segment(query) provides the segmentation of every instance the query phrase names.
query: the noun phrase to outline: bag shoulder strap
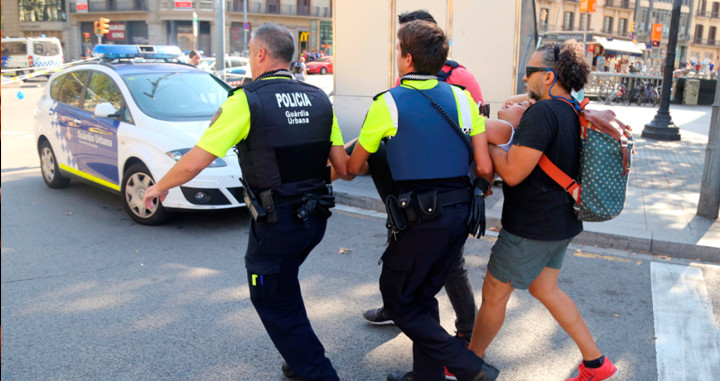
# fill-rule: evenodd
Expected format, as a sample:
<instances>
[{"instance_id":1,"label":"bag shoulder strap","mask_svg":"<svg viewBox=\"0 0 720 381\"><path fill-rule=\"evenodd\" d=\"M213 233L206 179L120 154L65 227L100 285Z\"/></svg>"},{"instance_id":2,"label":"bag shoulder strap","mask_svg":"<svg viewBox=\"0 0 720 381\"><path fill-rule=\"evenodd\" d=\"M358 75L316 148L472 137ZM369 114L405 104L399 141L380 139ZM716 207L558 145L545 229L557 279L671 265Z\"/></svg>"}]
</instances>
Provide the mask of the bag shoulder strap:
<instances>
[{"instance_id":1,"label":"bag shoulder strap","mask_svg":"<svg viewBox=\"0 0 720 381\"><path fill-rule=\"evenodd\" d=\"M559 185L568 192L578 205L581 205L581 185L579 184L573 179L558 167L543 153L538 164L543 171ZM554 98L563 101L571 106L580 120L581 128L586 128L589 122L583 118L581 113L589 101L586 97L579 105L580 111L571 102L564 98Z\"/></svg>"},{"instance_id":2,"label":"bag shoulder strap","mask_svg":"<svg viewBox=\"0 0 720 381\"><path fill-rule=\"evenodd\" d=\"M573 199L580 205L581 203L580 199L581 189L581 185L579 184L558 167L543 153L538 164L543 171L564 189L568 192Z\"/></svg>"}]
</instances>

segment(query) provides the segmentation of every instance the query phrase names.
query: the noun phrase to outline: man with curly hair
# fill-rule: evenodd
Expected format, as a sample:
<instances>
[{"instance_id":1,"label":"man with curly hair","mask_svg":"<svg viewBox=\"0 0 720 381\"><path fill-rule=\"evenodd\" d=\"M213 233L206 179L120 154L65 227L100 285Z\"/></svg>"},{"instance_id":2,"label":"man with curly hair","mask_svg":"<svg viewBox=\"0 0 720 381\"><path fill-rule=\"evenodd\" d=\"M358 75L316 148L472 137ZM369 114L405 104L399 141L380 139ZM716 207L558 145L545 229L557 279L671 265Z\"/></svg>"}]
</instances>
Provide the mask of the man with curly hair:
<instances>
[{"instance_id":1,"label":"man with curly hair","mask_svg":"<svg viewBox=\"0 0 720 381\"><path fill-rule=\"evenodd\" d=\"M620 371L602 355L572 299L558 288L558 278L566 250L573 237L583 230L582 222L577 219L573 210L574 202L567 192L539 168L538 164L543 153L564 172L574 178L579 170L580 140L579 118L576 114L577 101L569 93L582 89L587 81L590 69L582 45L572 40L563 43L546 44L537 49L530 59L523 79L527 85L529 97L537 100L524 114L517 128L509 152L495 146L489 147L495 170L503 180L504 203L502 217L502 229L492 250L482 290L482 301L474 327L470 347L479 357L484 357L487 348L501 328L510 296L516 288L526 289L545 306L559 324L575 342L583 357L578 376L570 379L574 381L604 380L616 377Z\"/></svg>"}]
</instances>

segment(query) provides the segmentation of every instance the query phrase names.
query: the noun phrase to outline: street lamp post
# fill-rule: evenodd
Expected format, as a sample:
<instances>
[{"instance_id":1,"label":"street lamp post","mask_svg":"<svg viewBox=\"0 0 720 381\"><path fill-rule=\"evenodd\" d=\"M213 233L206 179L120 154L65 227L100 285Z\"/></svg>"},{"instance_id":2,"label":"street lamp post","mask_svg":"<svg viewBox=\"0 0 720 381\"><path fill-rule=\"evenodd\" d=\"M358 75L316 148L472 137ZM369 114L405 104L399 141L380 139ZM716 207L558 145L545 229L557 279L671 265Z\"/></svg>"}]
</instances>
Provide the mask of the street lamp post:
<instances>
[{"instance_id":1,"label":"street lamp post","mask_svg":"<svg viewBox=\"0 0 720 381\"><path fill-rule=\"evenodd\" d=\"M670 94L672 84L679 25L680 12L682 0L673 0L673 6L670 27L670 31L664 70L662 89L661 102L658 110L654 118L650 123L645 125L641 136L645 138L668 141L676 141L680 140L679 128L673 124L669 111Z\"/></svg>"}]
</instances>

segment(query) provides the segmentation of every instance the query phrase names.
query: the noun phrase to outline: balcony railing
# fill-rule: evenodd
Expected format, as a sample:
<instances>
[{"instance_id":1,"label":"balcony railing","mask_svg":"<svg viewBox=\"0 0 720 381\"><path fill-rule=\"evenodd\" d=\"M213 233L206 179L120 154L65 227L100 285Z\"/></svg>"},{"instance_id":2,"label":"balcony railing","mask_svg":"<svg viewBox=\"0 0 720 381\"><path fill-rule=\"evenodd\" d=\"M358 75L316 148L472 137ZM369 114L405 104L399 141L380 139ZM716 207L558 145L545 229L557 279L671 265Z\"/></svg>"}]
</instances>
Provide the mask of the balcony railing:
<instances>
[{"instance_id":1,"label":"balcony railing","mask_svg":"<svg viewBox=\"0 0 720 381\"><path fill-rule=\"evenodd\" d=\"M635 2L632 2L628 0L606 0L605 5L606 8L611 8L630 9L634 9L635 5Z\"/></svg>"},{"instance_id":2,"label":"balcony railing","mask_svg":"<svg viewBox=\"0 0 720 381\"><path fill-rule=\"evenodd\" d=\"M720 18L720 11L718 11L698 10L696 14L697 17L718 18Z\"/></svg>"},{"instance_id":3,"label":"balcony railing","mask_svg":"<svg viewBox=\"0 0 720 381\"><path fill-rule=\"evenodd\" d=\"M192 10L210 11L214 10L214 6L215 0L193 0L192 3ZM172 10L176 9L175 6L175 0L161 0L159 4L159 10ZM231 9L229 7L225 9Z\"/></svg>"},{"instance_id":4,"label":"balcony railing","mask_svg":"<svg viewBox=\"0 0 720 381\"><path fill-rule=\"evenodd\" d=\"M318 7L286 5L267 4L263 2L253 1L249 1L247 10L249 14L272 14L323 17L327 18L332 17L329 7ZM216 2L215 0L192 0L192 10L212 11ZM229 0L225 3L227 12L239 13L243 12L243 0ZM159 10L171 10L175 9L175 0L160 0ZM71 9L75 9L74 3L71 3ZM144 8L137 10L147 10L146 4ZM139 0L145 3L149 0ZM90 5L91 11L94 11Z\"/></svg>"},{"instance_id":5,"label":"balcony railing","mask_svg":"<svg viewBox=\"0 0 720 381\"><path fill-rule=\"evenodd\" d=\"M120 0L111 2L103 1L88 1L88 12L114 12L137 11L147 11L148 7L147 0ZM71 13L77 13L77 6L75 1L69 3Z\"/></svg>"},{"instance_id":6,"label":"balcony railing","mask_svg":"<svg viewBox=\"0 0 720 381\"><path fill-rule=\"evenodd\" d=\"M710 39L710 38L706 39L694 38L693 37L692 42L697 45L712 46L720 46L720 40L718 40L714 38Z\"/></svg>"}]
</instances>

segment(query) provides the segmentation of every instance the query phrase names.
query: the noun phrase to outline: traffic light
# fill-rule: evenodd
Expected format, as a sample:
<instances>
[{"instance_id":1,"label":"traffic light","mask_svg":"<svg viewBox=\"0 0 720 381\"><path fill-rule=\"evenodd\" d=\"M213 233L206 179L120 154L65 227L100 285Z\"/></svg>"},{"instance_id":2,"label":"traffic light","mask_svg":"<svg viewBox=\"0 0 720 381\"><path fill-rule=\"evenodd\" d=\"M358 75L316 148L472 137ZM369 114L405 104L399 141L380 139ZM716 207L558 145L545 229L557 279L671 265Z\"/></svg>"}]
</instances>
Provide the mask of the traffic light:
<instances>
[{"instance_id":1,"label":"traffic light","mask_svg":"<svg viewBox=\"0 0 720 381\"><path fill-rule=\"evenodd\" d=\"M658 47L659 45L659 41L651 41L653 47Z\"/></svg>"},{"instance_id":2,"label":"traffic light","mask_svg":"<svg viewBox=\"0 0 720 381\"><path fill-rule=\"evenodd\" d=\"M631 34L634 33L635 23L632 19L630 22L630 26L629 30Z\"/></svg>"},{"instance_id":3,"label":"traffic light","mask_svg":"<svg viewBox=\"0 0 720 381\"><path fill-rule=\"evenodd\" d=\"M91 36L90 33L85 32L81 35L83 35L83 42L88 43L92 40L90 40Z\"/></svg>"},{"instance_id":4,"label":"traffic light","mask_svg":"<svg viewBox=\"0 0 720 381\"><path fill-rule=\"evenodd\" d=\"M100 35L102 34L100 30L100 22L98 21L94 21L94 34L96 35Z\"/></svg>"},{"instance_id":5,"label":"traffic light","mask_svg":"<svg viewBox=\"0 0 720 381\"><path fill-rule=\"evenodd\" d=\"M104 34L102 35L109 33L109 24L110 20L106 18L100 18L98 21L99 30L100 34Z\"/></svg>"}]
</instances>

